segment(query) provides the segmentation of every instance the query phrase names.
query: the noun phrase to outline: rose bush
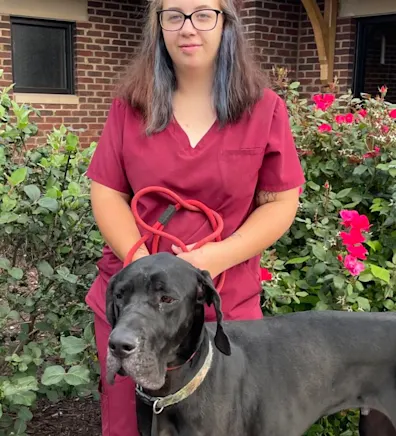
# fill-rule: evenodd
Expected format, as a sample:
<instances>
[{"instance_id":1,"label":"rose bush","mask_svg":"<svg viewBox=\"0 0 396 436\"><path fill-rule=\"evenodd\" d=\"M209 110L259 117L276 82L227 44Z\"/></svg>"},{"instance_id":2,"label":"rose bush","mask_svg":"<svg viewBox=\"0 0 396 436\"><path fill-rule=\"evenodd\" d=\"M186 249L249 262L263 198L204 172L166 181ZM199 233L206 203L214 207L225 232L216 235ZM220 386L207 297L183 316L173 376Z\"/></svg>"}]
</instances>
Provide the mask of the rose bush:
<instances>
[{"instance_id":1,"label":"rose bush","mask_svg":"<svg viewBox=\"0 0 396 436\"><path fill-rule=\"evenodd\" d=\"M306 185L301 189L300 204L296 220L288 233L276 244L262 255L263 277L263 310L266 315L308 310L386 311L396 309L396 186L396 106L386 101L386 87L381 87L377 96L364 95L357 99L350 93L338 96L334 93L335 85L326 93L313 96L312 100L300 96L298 83L289 81L285 68L276 71L276 83L278 92L286 101L290 114L291 125L306 177ZM322 419L310 430L309 435L347 436L356 434L357 411L347 411L331 417Z\"/></svg>"}]
</instances>

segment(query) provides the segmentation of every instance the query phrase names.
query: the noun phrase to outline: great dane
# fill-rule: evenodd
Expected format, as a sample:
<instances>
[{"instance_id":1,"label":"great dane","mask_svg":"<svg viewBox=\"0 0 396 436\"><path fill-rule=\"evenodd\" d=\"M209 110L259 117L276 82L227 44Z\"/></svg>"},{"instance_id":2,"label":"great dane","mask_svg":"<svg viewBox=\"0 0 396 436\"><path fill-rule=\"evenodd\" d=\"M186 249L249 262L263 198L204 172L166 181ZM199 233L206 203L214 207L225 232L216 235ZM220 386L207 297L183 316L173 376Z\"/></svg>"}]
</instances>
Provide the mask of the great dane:
<instances>
[{"instance_id":1,"label":"great dane","mask_svg":"<svg viewBox=\"0 0 396 436\"><path fill-rule=\"evenodd\" d=\"M137 384L137 408L139 427L142 436L300 436L321 417L343 410L356 408L367 412L374 408L384 418L379 429L361 428L361 435L380 436L394 435L396 423L396 314L330 311L309 311L270 317L261 320L224 322L221 310L221 300L208 273L171 254L160 253L139 259L123 269L110 280L106 298L106 314L112 330L109 340L107 367L107 379L111 384L116 374L131 377ZM204 324L204 304L215 307L217 322Z\"/></svg>"}]
</instances>

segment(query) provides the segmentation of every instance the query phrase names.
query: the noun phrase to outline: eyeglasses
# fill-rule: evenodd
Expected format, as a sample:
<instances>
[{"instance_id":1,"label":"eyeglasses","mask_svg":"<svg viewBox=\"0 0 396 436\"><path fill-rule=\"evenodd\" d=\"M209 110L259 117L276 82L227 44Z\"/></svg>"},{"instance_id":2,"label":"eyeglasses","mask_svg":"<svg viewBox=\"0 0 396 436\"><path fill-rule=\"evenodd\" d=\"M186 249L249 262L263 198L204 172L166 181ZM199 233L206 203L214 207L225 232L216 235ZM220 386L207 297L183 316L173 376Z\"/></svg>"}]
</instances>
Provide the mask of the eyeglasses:
<instances>
[{"instance_id":1,"label":"eyeglasses","mask_svg":"<svg viewBox=\"0 0 396 436\"><path fill-rule=\"evenodd\" d=\"M191 14L187 15L180 11L172 10L162 10L158 12L160 24L163 30L170 31L177 31L183 28L186 19L190 19L191 22L194 28L199 31L209 31L214 29L217 24L219 14L223 14L223 11L212 9L204 9L195 11Z\"/></svg>"}]
</instances>

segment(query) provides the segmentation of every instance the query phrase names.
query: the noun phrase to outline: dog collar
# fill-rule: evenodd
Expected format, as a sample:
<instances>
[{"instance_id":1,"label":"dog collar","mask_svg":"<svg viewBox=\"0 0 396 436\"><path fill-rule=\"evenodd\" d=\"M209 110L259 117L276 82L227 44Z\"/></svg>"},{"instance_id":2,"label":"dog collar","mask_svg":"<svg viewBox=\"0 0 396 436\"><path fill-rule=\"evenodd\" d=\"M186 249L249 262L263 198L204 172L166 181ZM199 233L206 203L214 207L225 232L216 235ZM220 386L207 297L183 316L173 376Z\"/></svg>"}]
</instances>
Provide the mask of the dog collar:
<instances>
[{"instance_id":1,"label":"dog collar","mask_svg":"<svg viewBox=\"0 0 396 436\"><path fill-rule=\"evenodd\" d=\"M145 403L152 406L154 414L159 415L164 409L164 408L178 403L184 400L194 393L197 388L202 384L211 366L213 355L213 350L211 342L209 340L209 349L204 363L198 372L189 383L188 383L177 392L164 397L154 397L149 395L144 392L141 386L136 385L136 393Z\"/></svg>"}]
</instances>

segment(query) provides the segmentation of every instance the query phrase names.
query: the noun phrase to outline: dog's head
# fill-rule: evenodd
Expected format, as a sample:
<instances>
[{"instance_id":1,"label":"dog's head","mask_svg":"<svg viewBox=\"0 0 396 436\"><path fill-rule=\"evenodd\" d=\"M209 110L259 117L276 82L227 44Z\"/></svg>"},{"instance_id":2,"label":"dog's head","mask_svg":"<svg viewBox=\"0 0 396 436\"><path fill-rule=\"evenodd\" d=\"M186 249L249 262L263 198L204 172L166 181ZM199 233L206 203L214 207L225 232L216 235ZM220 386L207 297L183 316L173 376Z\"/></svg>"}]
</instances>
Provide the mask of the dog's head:
<instances>
[{"instance_id":1,"label":"dog's head","mask_svg":"<svg viewBox=\"0 0 396 436\"><path fill-rule=\"evenodd\" d=\"M200 318L199 330L203 328L203 304L214 305L217 318L217 328L214 342L217 348L226 355L231 355L229 340L223 329L220 297L215 288L208 272L197 269L187 262L168 253L161 253L144 257L127 266L112 278L109 283L106 296L106 316L112 327L109 343L107 363L107 376L109 383L113 382L116 372L132 377L136 383L147 389L154 390L160 389L165 382L167 364L173 361L179 348L197 327L197 317Z\"/></svg>"}]
</instances>

